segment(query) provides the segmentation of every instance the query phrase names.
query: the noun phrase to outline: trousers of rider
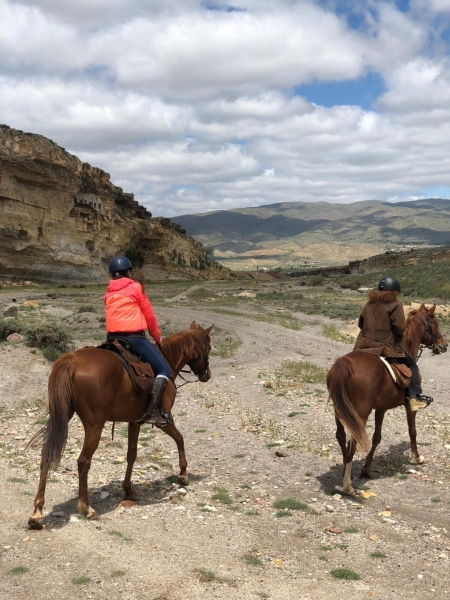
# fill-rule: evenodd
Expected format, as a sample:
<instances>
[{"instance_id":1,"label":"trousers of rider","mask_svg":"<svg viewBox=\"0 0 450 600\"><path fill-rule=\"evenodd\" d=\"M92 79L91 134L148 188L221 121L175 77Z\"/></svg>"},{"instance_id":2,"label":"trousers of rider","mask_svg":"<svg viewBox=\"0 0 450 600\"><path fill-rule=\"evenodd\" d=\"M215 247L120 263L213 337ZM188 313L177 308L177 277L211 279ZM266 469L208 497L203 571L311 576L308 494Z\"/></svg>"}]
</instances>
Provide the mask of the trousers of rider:
<instances>
[{"instance_id":1,"label":"trousers of rider","mask_svg":"<svg viewBox=\"0 0 450 600\"><path fill-rule=\"evenodd\" d=\"M416 361L411 356L407 355L407 356L400 358L396 358L397 362L404 364L411 369L412 375L410 384L408 388L408 396L412 397L419 394L422 394L422 389L419 378L419 370L417 366Z\"/></svg>"},{"instance_id":2,"label":"trousers of rider","mask_svg":"<svg viewBox=\"0 0 450 600\"><path fill-rule=\"evenodd\" d=\"M166 378L170 378L172 372L170 367L164 359L160 352L149 342L149 340L143 337L133 336L129 336L128 338L144 360L150 364L153 370L155 377L162 376Z\"/></svg>"}]
</instances>

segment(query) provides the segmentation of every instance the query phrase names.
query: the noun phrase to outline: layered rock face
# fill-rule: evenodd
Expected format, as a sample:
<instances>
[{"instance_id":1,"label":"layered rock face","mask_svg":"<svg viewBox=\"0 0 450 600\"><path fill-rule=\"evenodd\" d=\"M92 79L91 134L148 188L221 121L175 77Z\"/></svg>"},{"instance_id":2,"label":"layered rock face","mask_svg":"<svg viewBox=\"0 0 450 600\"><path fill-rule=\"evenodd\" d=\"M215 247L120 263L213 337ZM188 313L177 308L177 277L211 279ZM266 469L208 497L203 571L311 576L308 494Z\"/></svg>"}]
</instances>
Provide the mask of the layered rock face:
<instances>
[{"instance_id":1,"label":"layered rock face","mask_svg":"<svg viewBox=\"0 0 450 600\"><path fill-rule=\"evenodd\" d=\"M228 278L228 272L219 265L208 260L202 245L186 235L184 229L165 218L155 218L130 195L111 183L109 174L82 161L45 137L16 130L0 124L0 277L25 279L61 283L102 283L108 280L108 263L113 255L126 253L141 270L144 277L156 280L172 278Z\"/></svg>"}]
</instances>

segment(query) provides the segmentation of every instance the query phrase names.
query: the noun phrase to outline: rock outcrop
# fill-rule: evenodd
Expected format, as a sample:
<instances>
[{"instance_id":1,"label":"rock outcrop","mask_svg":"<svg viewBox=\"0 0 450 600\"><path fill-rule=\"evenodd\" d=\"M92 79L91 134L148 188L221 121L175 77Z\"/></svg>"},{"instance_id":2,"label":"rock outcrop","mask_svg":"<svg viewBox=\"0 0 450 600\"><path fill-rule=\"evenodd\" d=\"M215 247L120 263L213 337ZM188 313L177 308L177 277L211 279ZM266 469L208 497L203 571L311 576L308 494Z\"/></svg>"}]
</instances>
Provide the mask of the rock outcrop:
<instances>
[{"instance_id":1,"label":"rock outcrop","mask_svg":"<svg viewBox=\"0 0 450 600\"><path fill-rule=\"evenodd\" d=\"M202 245L187 235L182 227L165 218L155 218L129 194L111 183L109 174L82 161L44 136L25 133L0 124L0 277L27 279L60 283L94 283L107 281L108 262L114 254L126 253L137 266L141 267L143 276L150 279L187 278L217 279L229 277L229 272L218 264L209 260Z\"/></svg>"}]
</instances>

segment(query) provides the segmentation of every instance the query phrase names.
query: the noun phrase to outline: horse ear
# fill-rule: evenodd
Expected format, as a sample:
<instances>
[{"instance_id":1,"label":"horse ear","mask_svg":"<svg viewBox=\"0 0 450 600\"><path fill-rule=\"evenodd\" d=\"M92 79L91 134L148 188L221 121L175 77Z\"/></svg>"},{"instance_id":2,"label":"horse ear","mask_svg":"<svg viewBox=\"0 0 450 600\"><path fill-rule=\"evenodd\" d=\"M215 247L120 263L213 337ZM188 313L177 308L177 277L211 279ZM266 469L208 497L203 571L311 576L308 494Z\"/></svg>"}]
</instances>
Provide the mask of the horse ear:
<instances>
[{"instance_id":1,"label":"horse ear","mask_svg":"<svg viewBox=\"0 0 450 600\"><path fill-rule=\"evenodd\" d=\"M208 335L209 335L211 331L214 326L214 324L209 327L209 328L205 330L205 334Z\"/></svg>"},{"instance_id":2,"label":"horse ear","mask_svg":"<svg viewBox=\"0 0 450 600\"><path fill-rule=\"evenodd\" d=\"M427 310L425 305L426 304L422 303L419 309L420 310Z\"/></svg>"},{"instance_id":3,"label":"horse ear","mask_svg":"<svg viewBox=\"0 0 450 600\"><path fill-rule=\"evenodd\" d=\"M192 321L192 322L190 326L191 331L193 329L197 329L197 325L195 321Z\"/></svg>"},{"instance_id":4,"label":"horse ear","mask_svg":"<svg viewBox=\"0 0 450 600\"><path fill-rule=\"evenodd\" d=\"M435 304L429 309L427 309L428 314L431 316L433 316L436 308L436 304Z\"/></svg>"}]
</instances>

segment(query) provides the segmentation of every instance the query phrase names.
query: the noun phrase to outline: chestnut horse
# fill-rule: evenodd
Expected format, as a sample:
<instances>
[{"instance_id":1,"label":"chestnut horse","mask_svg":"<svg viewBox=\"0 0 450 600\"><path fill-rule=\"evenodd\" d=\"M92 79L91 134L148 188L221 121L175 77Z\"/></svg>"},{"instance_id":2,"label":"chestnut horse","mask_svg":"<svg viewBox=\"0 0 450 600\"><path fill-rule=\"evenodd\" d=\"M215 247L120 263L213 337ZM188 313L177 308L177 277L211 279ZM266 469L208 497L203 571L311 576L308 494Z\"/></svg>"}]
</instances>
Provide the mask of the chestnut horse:
<instances>
[{"instance_id":1,"label":"chestnut horse","mask_svg":"<svg viewBox=\"0 0 450 600\"><path fill-rule=\"evenodd\" d=\"M68 438L68 423L76 412L84 427L84 443L78 459L79 488L78 511L89 518L95 517L95 510L89 505L88 488L88 475L92 457L98 446L104 425L107 421L118 422L128 422L128 439L127 468L122 487L125 492L125 499L136 500L137 496L131 484L131 473L137 454L137 446L140 428L139 421L145 413L148 399L147 395L135 392L130 378L120 358L112 352L104 349L87 347L61 356L54 364L48 381L49 405L49 421L32 439L29 445L43 438L40 480L37 494L34 501L34 511L28 522L30 529L42 529L42 513L45 497L46 483L49 471L58 467ZM167 337L162 342L163 353L173 370L162 400L163 411L171 416L170 424L160 428L175 441L178 449L180 470L179 484L188 485L187 463L185 455L183 437L175 426L171 412L176 393L174 380L184 366L188 365L199 381L206 382L210 379L209 354L211 347L209 334L213 326L204 329L193 322L189 330Z\"/></svg>"},{"instance_id":2,"label":"chestnut horse","mask_svg":"<svg viewBox=\"0 0 450 600\"><path fill-rule=\"evenodd\" d=\"M367 456L361 473L362 477L370 477L370 470L375 450L381 440L381 431L385 412L401 405L405 405L413 460L418 464L423 464L424 458L418 454L416 438L415 412L411 412L406 397L406 390L396 385L393 381L385 366L378 356L364 351L354 351L337 359L328 373L327 382L330 398L333 402L337 427L336 438L342 450L344 470L342 491L346 494L355 495L351 475L353 458L358 443L365 451L370 446L365 428L370 412L375 408L375 427L371 448ZM411 311L408 317L402 343L405 350L413 357L418 358L419 347L423 345L432 349L433 355L446 352L447 344L442 336L434 313L436 305L428 309L422 304L418 310ZM350 438L347 444L345 429L349 432Z\"/></svg>"}]
</instances>

